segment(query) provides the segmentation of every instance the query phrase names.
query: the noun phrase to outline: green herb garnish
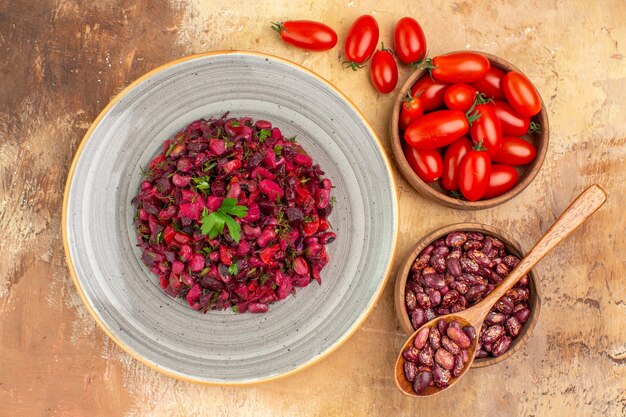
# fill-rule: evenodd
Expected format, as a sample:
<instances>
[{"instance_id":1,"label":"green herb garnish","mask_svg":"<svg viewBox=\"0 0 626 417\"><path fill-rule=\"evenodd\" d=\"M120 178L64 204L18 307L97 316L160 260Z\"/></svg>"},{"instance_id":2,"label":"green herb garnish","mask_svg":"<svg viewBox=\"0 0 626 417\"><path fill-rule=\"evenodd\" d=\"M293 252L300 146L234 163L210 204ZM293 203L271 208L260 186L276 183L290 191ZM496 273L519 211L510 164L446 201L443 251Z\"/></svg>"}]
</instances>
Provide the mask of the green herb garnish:
<instances>
[{"instance_id":1,"label":"green herb garnish","mask_svg":"<svg viewBox=\"0 0 626 417\"><path fill-rule=\"evenodd\" d=\"M238 243L240 239L240 233L241 227L233 217L233 216L241 218L245 217L247 215L248 207L237 205L237 199L231 198L225 198L222 203L219 209L209 214L205 208L202 213L201 223L202 223L201 231L203 235L208 235L210 239L214 239L219 234L223 233L225 224L228 228L231 238Z\"/></svg>"},{"instance_id":2,"label":"green herb garnish","mask_svg":"<svg viewBox=\"0 0 626 417\"><path fill-rule=\"evenodd\" d=\"M267 137L271 136L271 131L267 129L261 129L259 133L259 142L263 144Z\"/></svg>"}]
</instances>

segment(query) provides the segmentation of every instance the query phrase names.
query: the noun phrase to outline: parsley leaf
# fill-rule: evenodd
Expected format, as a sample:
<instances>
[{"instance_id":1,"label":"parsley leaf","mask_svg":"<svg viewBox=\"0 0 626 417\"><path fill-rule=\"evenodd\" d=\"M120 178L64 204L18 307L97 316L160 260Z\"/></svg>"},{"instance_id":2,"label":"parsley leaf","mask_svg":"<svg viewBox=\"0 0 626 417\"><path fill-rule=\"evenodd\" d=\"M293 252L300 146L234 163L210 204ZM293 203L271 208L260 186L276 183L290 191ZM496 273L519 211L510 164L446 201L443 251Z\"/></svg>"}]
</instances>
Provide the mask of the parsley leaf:
<instances>
[{"instance_id":1,"label":"parsley leaf","mask_svg":"<svg viewBox=\"0 0 626 417\"><path fill-rule=\"evenodd\" d=\"M239 313L238 305L234 305L232 308L232 311L237 314Z\"/></svg>"},{"instance_id":2,"label":"parsley leaf","mask_svg":"<svg viewBox=\"0 0 626 417\"><path fill-rule=\"evenodd\" d=\"M240 217L245 217L249 208L237 205L237 199L231 198L225 198L222 203L219 209L209 214L205 208L203 211L201 221L201 233L209 236L210 239L214 239L219 234L223 233L224 226L228 227L229 233L232 239L239 243L241 227L237 221L232 216Z\"/></svg>"},{"instance_id":3,"label":"parsley leaf","mask_svg":"<svg viewBox=\"0 0 626 417\"><path fill-rule=\"evenodd\" d=\"M278 145L274 146L273 150L276 156L281 156L282 154L283 146L281 145Z\"/></svg>"},{"instance_id":4,"label":"parsley leaf","mask_svg":"<svg viewBox=\"0 0 626 417\"><path fill-rule=\"evenodd\" d=\"M238 267L237 263L233 263L228 267L227 271L228 269L229 274L234 275L236 275L238 272Z\"/></svg>"},{"instance_id":5,"label":"parsley leaf","mask_svg":"<svg viewBox=\"0 0 626 417\"><path fill-rule=\"evenodd\" d=\"M259 133L259 142L263 144L267 137L271 136L271 131L267 129L261 129Z\"/></svg>"}]
</instances>

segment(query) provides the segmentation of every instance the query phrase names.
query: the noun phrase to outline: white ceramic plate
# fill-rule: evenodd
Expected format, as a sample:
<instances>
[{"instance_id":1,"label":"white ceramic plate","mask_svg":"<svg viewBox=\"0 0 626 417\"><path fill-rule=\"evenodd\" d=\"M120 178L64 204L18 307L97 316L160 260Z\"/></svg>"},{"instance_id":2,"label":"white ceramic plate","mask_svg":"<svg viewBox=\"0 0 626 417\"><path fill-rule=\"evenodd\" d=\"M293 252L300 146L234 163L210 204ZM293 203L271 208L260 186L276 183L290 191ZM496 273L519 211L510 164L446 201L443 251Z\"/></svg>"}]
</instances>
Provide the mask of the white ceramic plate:
<instances>
[{"instance_id":1,"label":"white ceramic plate","mask_svg":"<svg viewBox=\"0 0 626 417\"><path fill-rule=\"evenodd\" d=\"M63 213L64 242L71 275L86 306L106 333L132 356L172 377L213 384L246 384L280 377L307 366L334 350L356 330L374 306L383 289L394 253L398 226L397 196L388 160L373 130L345 96L313 72L279 58L247 52L218 52L184 58L153 70L126 88L101 113L87 133L76 154L67 180ZM235 314L231 311L198 313L162 292L157 281L141 261L133 224L134 209L130 203L141 181L140 171L157 152L163 141L197 118L222 115L227 110L233 115L269 120L289 137L295 135L336 186L333 193L337 200L330 220L339 238L329 246L330 263L322 272L322 286L313 283L293 296L271 306L267 314Z\"/></svg>"}]
</instances>

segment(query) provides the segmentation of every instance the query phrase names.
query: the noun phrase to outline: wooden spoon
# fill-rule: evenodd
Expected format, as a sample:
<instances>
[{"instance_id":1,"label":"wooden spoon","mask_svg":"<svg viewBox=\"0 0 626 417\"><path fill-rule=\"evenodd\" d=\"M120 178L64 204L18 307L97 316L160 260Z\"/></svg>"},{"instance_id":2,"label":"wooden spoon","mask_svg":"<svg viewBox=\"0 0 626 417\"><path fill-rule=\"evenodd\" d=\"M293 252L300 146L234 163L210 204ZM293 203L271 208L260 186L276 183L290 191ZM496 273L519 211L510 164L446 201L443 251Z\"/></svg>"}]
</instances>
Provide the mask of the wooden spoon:
<instances>
[{"instance_id":1,"label":"wooden spoon","mask_svg":"<svg viewBox=\"0 0 626 417\"><path fill-rule=\"evenodd\" d=\"M584 191L562 214L506 278L482 301L468 309L459 312L438 317L428 322L414 332L403 346L397 358L395 366L395 381L398 388L406 395L414 397L423 397L436 394L452 386L465 375L470 368L474 360L477 343L483 321L495 303L540 261L551 250L604 204L606 200L606 193L597 185L593 185ZM423 328L435 326L441 320L457 320L463 328L468 325L474 327L476 336L468 349L469 360L458 377L450 379L448 387L442 388L432 385L421 394L417 394L413 389L413 384L407 380L404 371L405 360L402 354L407 348L413 344L415 337Z\"/></svg>"}]
</instances>

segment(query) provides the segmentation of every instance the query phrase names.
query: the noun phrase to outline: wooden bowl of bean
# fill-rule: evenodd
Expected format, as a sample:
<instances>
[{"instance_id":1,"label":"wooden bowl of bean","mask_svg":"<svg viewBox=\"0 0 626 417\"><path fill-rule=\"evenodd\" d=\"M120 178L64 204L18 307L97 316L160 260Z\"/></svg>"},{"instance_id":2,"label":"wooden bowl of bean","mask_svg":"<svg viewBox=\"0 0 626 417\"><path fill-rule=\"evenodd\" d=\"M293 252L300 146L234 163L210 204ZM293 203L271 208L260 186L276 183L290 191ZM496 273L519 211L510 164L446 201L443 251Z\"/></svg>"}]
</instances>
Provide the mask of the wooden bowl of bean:
<instances>
[{"instance_id":1,"label":"wooden bowl of bean","mask_svg":"<svg viewBox=\"0 0 626 417\"><path fill-rule=\"evenodd\" d=\"M428 321L441 315L461 311L479 302L510 272L525 254L518 242L506 233L490 226L476 223L458 223L435 230L418 241L397 273L394 296L396 314L403 331L408 335ZM473 367L483 367L501 362L516 352L529 337L538 319L541 303L538 278L532 270L526 277L498 301L487 317L479 336L479 345Z\"/></svg>"},{"instance_id":2,"label":"wooden bowl of bean","mask_svg":"<svg viewBox=\"0 0 626 417\"><path fill-rule=\"evenodd\" d=\"M503 77L510 72L514 72L525 78L515 66L501 58L483 52L463 51L484 56L489 62L491 72L479 83L460 84L448 83L432 78L427 69L421 68L412 73L400 90L395 101L389 127L392 150L400 171L412 187L422 195L445 206L466 210L483 209L496 206L510 200L524 190L533 180L541 168L547 151L549 139L549 127L547 110L538 92L537 97L542 106L539 113L531 117L522 116L514 110L503 95ZM473 137L472 129L460 138L446 146L421 150L413 149L405 140L407 126L403 126L403 106L409 101L420 100L424 114L422 120L443 110L449 112L448 94L457 86L474 89L476 93L483 93L492 108L501 128L502 152L490 158L491 174L497 186L491 186L481 198L472 202L463 196L463 188L458 186L458 180L462 156L467 154L469 148L483 139ZM499 79L499 87L485 87L487 80ZM427 171L418 175L416 165ZM433 172L441 170L438 176Z\"/></svg>"}]
</instances>

